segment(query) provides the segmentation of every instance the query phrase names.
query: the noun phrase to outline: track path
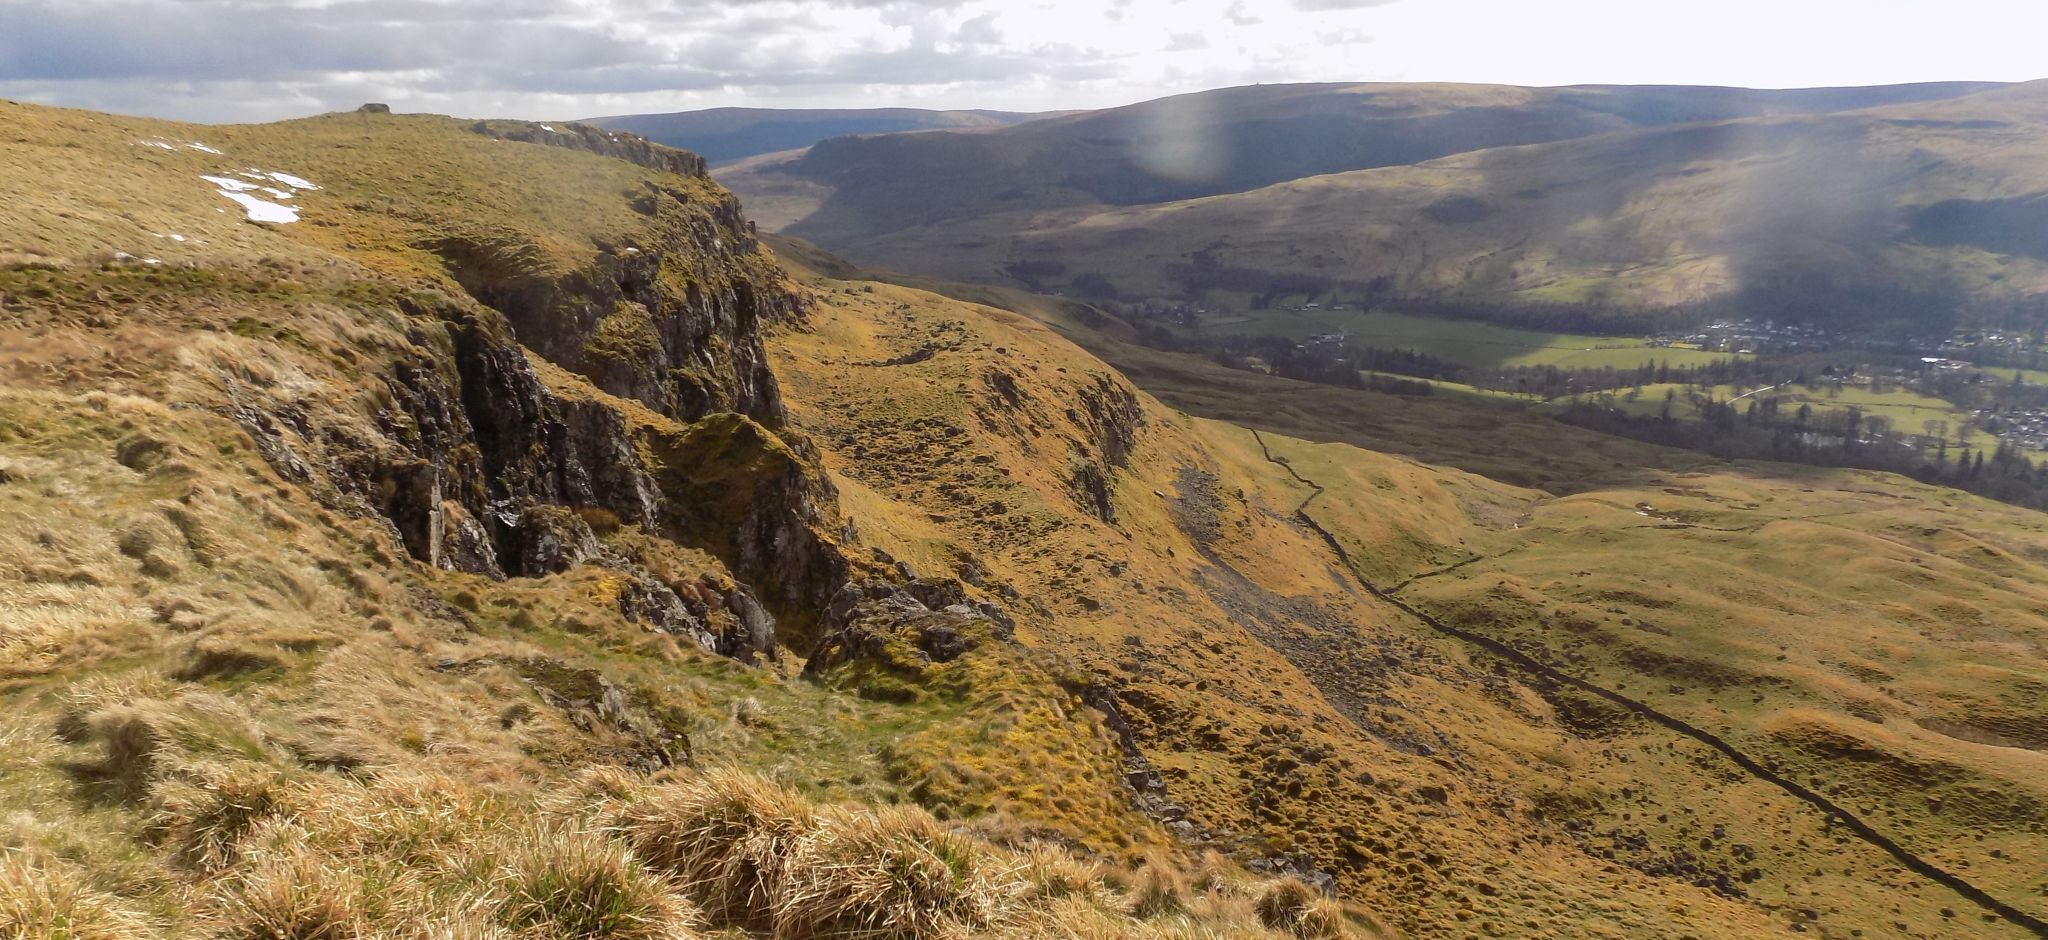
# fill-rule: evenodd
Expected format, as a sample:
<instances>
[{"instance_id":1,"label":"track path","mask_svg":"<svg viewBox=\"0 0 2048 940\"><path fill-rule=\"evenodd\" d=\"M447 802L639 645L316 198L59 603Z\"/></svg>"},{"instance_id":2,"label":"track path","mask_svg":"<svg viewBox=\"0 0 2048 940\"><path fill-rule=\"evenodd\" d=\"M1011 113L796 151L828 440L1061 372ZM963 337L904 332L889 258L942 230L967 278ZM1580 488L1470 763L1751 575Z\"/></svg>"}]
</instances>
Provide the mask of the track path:
<instances>
[{"instance_id":1,"label":"track path","mask_svg":"<svg viewBox=\"0 0 2048 940\"><path fill-rule=\"evenodd\" d=\"M1446 624L1371 582L1335 536L1308 514L1309 506L1326 488L1301 475L1288 461L1274 456L1259 431L1251 430L1267 460L1286 469L1291 477L1312 491L1295 510L1296 519L1322 538L1361 586L1378 599L1406 613L1434 631L1477 646L1523 670L1596 696L1647 720L1709 747L1755 778L1775 786L1834 820L1859 838L1891 855L1904 867L1946 887L1975 904L2043 938L2048 938L2048 922L1996 897L1958 875L1919 856L1820 793L1772 771L1719 736L1650 705L1565 672L1532 657L1495 638Z\"/></svg>"}]
</instances>

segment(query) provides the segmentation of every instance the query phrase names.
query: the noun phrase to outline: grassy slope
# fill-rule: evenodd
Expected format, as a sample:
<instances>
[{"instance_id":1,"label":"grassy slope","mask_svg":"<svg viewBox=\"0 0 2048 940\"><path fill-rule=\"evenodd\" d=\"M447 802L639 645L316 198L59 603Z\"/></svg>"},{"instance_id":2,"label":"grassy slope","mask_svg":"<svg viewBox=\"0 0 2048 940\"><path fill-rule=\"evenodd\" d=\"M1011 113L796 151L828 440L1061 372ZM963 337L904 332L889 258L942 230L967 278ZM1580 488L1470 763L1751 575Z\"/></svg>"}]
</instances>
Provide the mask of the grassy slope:
<instances>
[{"instance_id":1,"label":"grassy slope","mask_svg":"<svg viewBox=\"0 0 2048 940\"><path fill-rule=\"evenodd\" d=\"M1758 930L1721 904L1642 894L1630 871L1660 871L1675 886L1726 863L1730 882L1791 923L1814 911L1830 929L1885 933L1894 918L1935 936L1999 931L1949 895L1836 829L1804 805L1745 775L1697 743L1609 713L1511 670L1483 681L1495 664L1364 595L1331 554L1287 515L1304 500L1371 581L1385 588L1464 562L1459 573L1572 558L1622 537L1599 528L1553 534L1557 514L1616 503L1634 521L1633 501L1664 486L1740 486L1776 515L1919 506L1942 495L1890 479L1757 467L1686 471L1707 463L1618 441L1605 444L1629 465L1577 482L1582 495L1560 500L1339 445L1265 435L1147 405L1146 444L1119 478L1119 525L1072 518L1059 527L1019 526L1073 498L1045 469L1062 436L1079 434L1055 419L1034 433L1000 429L924 449L892 446L903 431L934 419L970 425L992 368L1037 375L1040 395L1086 384L1091 360L1057 354L1042 327L985 307L960 305L923 292L823 279L825 318L776 344L798 419L815 431L845 489L947 507L921 516L853 515L876 542L924 567L958 564L963 546L991 577L1031 586L1055 616L1032 634L1119 678L1148 753L1201 823L1258 828L1364 864L1339 864L1347 881L1417 934L1484 928L1580 935L1649 930L1653 908L1677 914L1693 932ZM1681 566L1701 581L1687 593L1720 598L1728 609L1689 625L1698 637L1778 614L1776 591L1829 598L1868 588L1838 581L1823 562L1781 573L1775 590L1750 589L1751 571L1683 565L1693 548L1638 541L1614 550L1628 562L1586 566L1595 579L1530 587L1545 610L1583 603L1579 589L1620 593L1643 572ZM1807 714L1855 726L1838 667L1785 671L1710 645L1691 661L1638 653L1627 667L1584 670L1625 690L1697 686L1671 674L1698 667L1732 689L1770 682L1745 714ZM1278 717L1286 734L1326 746L1377 782L1366 793L1313 772L1291 787L1244 767ZM2024 812L1997 822L1973 815L1988 841L1956 870L1988 873L2000 896L2024 902L2034 891L2019 860L2036 837ZM1950 783L1983 794L2027 786L2033 753L1959 759L1968 742L1941 743L1966 771ZM1292 382L1217 388L1269 426L1320 406ZM1923 799L1908 779L1819 761L1810 772L1886 807ZM1248 517L1226 491L1212 528L1190 517L1189 467L1240 482ZM1489 420L1555 453L1553 469L1588 459L1557 445L1582 435L1505 412ZM1381 826L1420 824L1437 853L1421 863L1376 854ZM1873 819L1932 851L1952 833L1879 812ZM1695 702L1668 690L1654 700L1692 718L1736 697L1732 690ZM1828 532L1792 528L1774 550L1830 552ZM1843 634L1784 638L1808 661L1828 660ZM1944 690L1902 712L1970 693L1968 684L1932 669L1920 679ZM938 334L949 338L936 357L916 365L878 366ZM2041 651L2028 647L2033 663L1989 703L2026 701ZM1972 502L2014 532L2033 532L2031 514ZM1406 592L1430 609L1464 610L1436 599L1439 579L1425 577ZM1579 894L1589 879L1634 900L1598 904ZM1879 734L1873 762L1918 760ZM1479 598L1474 616L1506 618L1521 607ZM1580 851L1633 866L1595 873L1574 857ZM1431 810L1429 785L1449 786L1451 814ZM1264 455L1266 450L1326 489L1318 495ZM1730 736L1778 760L1774 739ZM1323 844L1324 833L1345 825L1362 836ZM2005 598L2024 610L2030 595L2018 584ZM1512 884L1487 881L1507 857ZM1472 876L1466 851L1489 857ZM1416 763L1417 742L1435 755Z\"/></svg>"},{"instance_id":2,"label":"grassy slope","mask_svg":"<svg viewBox=\"0 0 2048 940\"><path fill-rule=\"evenodd\" d=\"M2039 515L1887 476L1760 464L1731 464L1587 434L1519 411L1315 388L1124 345L1082 324L1063 301L967 286L960 293L1029 313L1115 362L1140 385L1187 410L1269 428L1263 446L1321 492L1265 461L1257 441L1233 426L1161 411L1151 434L1189 442L1264 486L1246 489L1282 515L1300 504L1341 542L1365 578L1455 625L1514 642L1560 668L1700 726L1837 802L1912 850L2040 917L2039 836L2044 612L2029 572L2048 551ZM1253 630L1251 640L1280 651L1315 649L1270 675L1269 666L1193 667L1216 697L1231 672L1250 672L1260 687L1302 674L1352 729L1399 741L1376 711L1346 698L1364 688L1396 697L1386 713L1422 719L1465 792L1517 800L1588 852L1685 881L1687 867L1726 865L1741 890L1796 923L1815 915L1827 930L1966 936L1999 930L1971 907L1699 745L1507 668L1483 705L1466 698L1478 672L1500 667L1466 647L1436 645L1416 623L1364 598L1356 624L1340 628L1296 611L1290 637ZM842 295L869 318L1011 319L1003 314L882 288ZM1154 761L1188 773L1171 781L1193 807L1219 757L1175 732L1187 706L1171 706ZM1338 443L1310 444L1284 434L1402 449L1495 475L1525 474L1549 481L1552 497L1398 461ZM1263 585L1272 572L1328 568L1328 552L1297 560L1266 538L1222 556ZM1419 653L1395 668L1397 692L1347 658L1346 644L1394 639ZM1119 668L1139 675L1201 657L1198 648L1142 637ZM1135 462L1126 489L1139 505L1173 478L1173 460ZM879 386L876 397L905 397L887 371L835 364L833 384ZM1089 629L1087 611L1062 611L1063 646L1083 649L1093 631L1124 635L1122 621ZM901 463L870 464L821 433L839 473L895 473ZM1185 557L1183 542L1135 527L1133 546ZM801 368L787 369L795 398L816 394ZM847 349L846 328L823 327L824 349ZM985 342L1014 351L1021 341L987 327ZM1557 859L1520 859L1517 871L1543 873ZM1023 557L1032 560L1058 541L1036 538ZM1346 803L1342 790L1315 794L1312 803ZM1314 596L1332 604L1344 589L1321 586ZM1487 821L1509 832L1528 816ZM1326 627L1344 639L1315 640Z\"/></svg>"},{"instance_id":3,"label":"grassy slope","mask_svg":"<svg viewBox=\"0 0 2048 940\"><path fill-rule=\"evenodd\" d=\"M2036 911L2043 909L2038 834L2048 802L2048 731L2040 720L2045 631L2037 570L2048 531L2037 516L1960 495L1890 480L1824 475L1784 482L1761 473L1721 472L1672 476L1656 486L1571 497L1538 509L1516 551L1413 586L1410 596L1445 617L1526 644L1570 669L1711 729L1843 802L1940 864ZM1853 875L1829 865L1821 880Z\"/></svg>"}]
</instances>

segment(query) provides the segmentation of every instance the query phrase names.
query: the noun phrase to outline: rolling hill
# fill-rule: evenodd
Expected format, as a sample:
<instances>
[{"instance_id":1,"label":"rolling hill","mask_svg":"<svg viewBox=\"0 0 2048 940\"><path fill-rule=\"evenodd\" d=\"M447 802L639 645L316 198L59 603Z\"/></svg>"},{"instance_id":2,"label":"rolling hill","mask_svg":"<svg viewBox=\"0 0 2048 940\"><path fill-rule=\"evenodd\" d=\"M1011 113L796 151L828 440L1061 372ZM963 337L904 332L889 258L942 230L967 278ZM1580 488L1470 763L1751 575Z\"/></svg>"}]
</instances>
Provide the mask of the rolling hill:
<instances>
[{"instance_id":1,"label":"rolling hill","mask_svg":"<svg viewBox=\"0 0 2048 940\"><path fill-rule=\"evenodd\" d=\"M760 245L698 157L597 127L363 113L222 129L0 102L0 448L0 935L694 937L1751 937L1774 934L2016 938L2047 935L2042 696L2048 685L2048 524L2039 514L1882 474L1715 460L1573 429L1522 410L1319 388L1126 345L1083 306L1006 289L888 283L792 241Z\"/></svg>"},{"instance_id":2,"label":"rolling hill","mask_svg":"<svg viewBox=\"0 0 2048 940\"><path fill-rule=\"evenodd\" d=\"M718 108L695 111L615 116L590 119L584 123L630 132L664 145L690 150L715 163L726 163L759 155L805 148L827 138L854 135L875 135L937 129L999 128L1050 115L982 110L940 111L905 108L855 109L792 109Z\"/></svg>"},{"instance_id":3,"label":"rolling hill","mask_svg":"<svg viewBox=\"0 0 2048 940\"><path fill-rule=\"evenodd\" d=\"M1749 93L1699 89L1510 89L1462 86L1237 89L975 135L825 142L793 162L755 165L724 179L739 192L778 193L775 227L876 266L1112 299L1203 301L1242 308L1264 298L1451 298L1514 305L1574 304L1653 308L1739 298L1772 314L1844 321L1925 317L1937 324L1960 308L2023 308L2048 285L2031 219L2041 203L2046 85ZM1134 153L1180 153L1203 170L1187 178L1138 170ZM791 197L790 180L808 187L810 202Z\"/></svg>"}]
</instances>

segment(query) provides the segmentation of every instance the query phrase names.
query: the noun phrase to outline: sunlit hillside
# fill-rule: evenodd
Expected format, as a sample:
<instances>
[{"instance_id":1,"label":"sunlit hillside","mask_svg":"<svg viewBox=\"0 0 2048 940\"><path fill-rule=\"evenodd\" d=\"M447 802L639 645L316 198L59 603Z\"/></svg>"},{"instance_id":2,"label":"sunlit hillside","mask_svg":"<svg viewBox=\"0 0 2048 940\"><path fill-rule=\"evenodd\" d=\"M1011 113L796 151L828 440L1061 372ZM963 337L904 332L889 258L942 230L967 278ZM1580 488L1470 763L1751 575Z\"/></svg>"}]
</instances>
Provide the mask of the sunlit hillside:
<instances>
[{"instance_id":1,"label":"sunlit hillside","mask_svg":"<svg viewBox=\"0 0 2048 940\"><path fill-rule=\"evenodd\" d=\"M599 127L362 113L219 129L0 103L0 395L0 937L1473 937L2038 936L2048 931L2043 857L2048 530L2036 513L1881 474L1711 460L1447 397L1417 400L1304 384L1129 345L1089 307L1006 289L889 283L794 242L764 249L697 157Z\"/></svg>"}]
</instances>

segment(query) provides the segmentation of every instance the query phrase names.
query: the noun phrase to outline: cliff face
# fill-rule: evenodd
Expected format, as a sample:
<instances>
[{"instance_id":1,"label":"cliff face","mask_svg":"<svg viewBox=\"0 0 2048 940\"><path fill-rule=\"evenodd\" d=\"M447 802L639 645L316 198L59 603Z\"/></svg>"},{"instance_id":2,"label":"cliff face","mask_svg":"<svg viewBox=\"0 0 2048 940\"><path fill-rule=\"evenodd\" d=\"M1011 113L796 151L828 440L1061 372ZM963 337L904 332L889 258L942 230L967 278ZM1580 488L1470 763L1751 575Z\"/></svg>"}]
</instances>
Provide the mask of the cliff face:
<instances>
[{"instance_id":1,"label":"cliff face","mask_svg":"<svg viewBox=\"0 0 2048 940\"><path fill-rule=\"evenodd\" d=\"M787 418L761 341L764 325L799 314L799 301L747 234L734 201L650 182L631 202L646 225L598 247L595 257L564 271L531 243L444 238L431 246L457 282L487 310L446 296L412 294L400 301L409 317L446 335L427 356L395 364L385 380L407 414L389 427L413 461L356 475L417 557L434 565L496 576L538 576L558 572L595 554L597 542L585 517L592 511L714 554L776 611L808 617L844 581L846 566L827 533L837 528L836 494L803 443L778 436ZM646 406L648 415L601 395L567 394L540 376L522 348L589 381L600 392ZM675 158L634 161L668 167Z\"/></svg>"},{"instance_id":2,"label":"cliff face","mask_svg":"<svg viewBox=\"0 0 2048 940\"><path fill-rule=\"evenodd\" d=\"M663 171L626 197L641 225L598 239L595 257L570 266L559 265L533 238L501 231L465 231L442 236L426 245L470 295L507 316L521 342L615 395L636 400L677 420L692 421L714 412L738 412L773 427L783 423L782 408L761 344L761 326L799 314L800 302L760 251L736 199L715 185L674 186L677 175L698 183L707 180L701 159L632 137L572 124L567 134L550 126L485 121L473 129L490 137L589 151Z\"/></svg>"}]
</instances>

